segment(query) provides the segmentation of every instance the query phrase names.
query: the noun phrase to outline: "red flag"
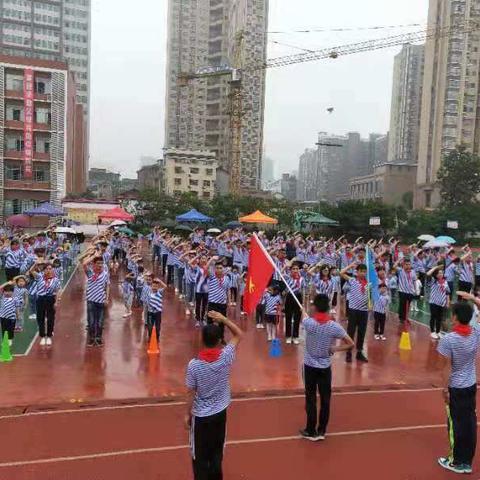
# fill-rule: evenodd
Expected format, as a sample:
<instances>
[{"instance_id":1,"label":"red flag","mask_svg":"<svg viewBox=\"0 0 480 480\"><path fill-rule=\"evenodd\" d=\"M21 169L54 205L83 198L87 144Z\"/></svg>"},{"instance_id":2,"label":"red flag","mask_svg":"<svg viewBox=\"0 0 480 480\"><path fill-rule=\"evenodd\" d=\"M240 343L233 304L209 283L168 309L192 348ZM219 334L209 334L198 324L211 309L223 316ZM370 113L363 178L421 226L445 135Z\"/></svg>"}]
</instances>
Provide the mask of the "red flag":
<instances>
[{"instance_id":1,"label":"red flag","mask_svg":"<svg viewBox=\"0 0 480 480\"><path fill-rule=\"evenodd\" d=\"M248 270L243 301L243 308L246 313L250 314L254 312L272 276L275 269L268 254L255 235L251 239Z\"/></svg>"}]
</instances>

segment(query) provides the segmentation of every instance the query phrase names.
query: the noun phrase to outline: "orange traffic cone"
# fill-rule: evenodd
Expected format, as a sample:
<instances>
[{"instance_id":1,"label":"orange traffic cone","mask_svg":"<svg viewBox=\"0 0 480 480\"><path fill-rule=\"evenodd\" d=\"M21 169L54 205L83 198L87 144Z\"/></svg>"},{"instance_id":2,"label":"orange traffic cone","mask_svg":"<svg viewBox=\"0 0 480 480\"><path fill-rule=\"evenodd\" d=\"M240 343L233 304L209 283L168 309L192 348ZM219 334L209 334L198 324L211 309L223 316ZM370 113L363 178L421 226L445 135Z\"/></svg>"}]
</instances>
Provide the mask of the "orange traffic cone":
<instances>
[{"instance_id":1,"label":"orange traffic cone","mask_svg":"<svg viewBox=\"0 0 480 480\"><path fill-rule=\"evenodd\" d=\"M156 334L156 328L157 327L153 326L150 339L149 341L149 345L147 351L148 354L158 354L160 353Z\"/></svg>"}]
</instances>

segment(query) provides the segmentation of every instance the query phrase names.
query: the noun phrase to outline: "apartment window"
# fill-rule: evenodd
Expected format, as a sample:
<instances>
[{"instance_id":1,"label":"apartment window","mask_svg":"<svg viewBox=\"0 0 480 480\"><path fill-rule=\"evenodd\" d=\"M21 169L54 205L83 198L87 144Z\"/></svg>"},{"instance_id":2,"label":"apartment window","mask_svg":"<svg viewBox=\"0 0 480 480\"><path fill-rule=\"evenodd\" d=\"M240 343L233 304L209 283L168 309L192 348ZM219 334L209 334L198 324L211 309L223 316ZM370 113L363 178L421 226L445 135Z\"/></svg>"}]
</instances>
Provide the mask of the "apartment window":
<instances>
[{"instance_id":1,"label":"apartment window","mask_svg":"<svg viewBox=\"0 0 480 480\"><path fill-rule=\"evenodd\" d=\"M11 150L21 152L19 151L23 151L24 147L24 143L23 139L19 138L11 137L7 137L6 142L6 150Z\"/></svg>"},{"instance_id":2,"label":"apartment window","mask_svg":"<svg viewBox=\"0 0 480 480\"><path fill-rule=\"evenodd\" d=\"M193 174L199 174L199 168L195 167L191 167L193 168L190 168L190 173Z\"/></svg>"},{"instance_id":3,"label":"apartment window","mask_svg":"<svg viewBox=\"0 0 480 480\"><path fill-rule=\"evenodd\" d=\"M47 108L40 108L42 107L35 109L35 123L42 124L50 124L51 122L51 113L49 109Z\"/></svg>"},{"instance_id":4,"label":"apartment window","mask_svg":"<svg viewBox=\"0 0 480 480\"><path fill-rule=\"evenodd\" d=\"M174 185L178 186L182 184L182 179L180 178L175 178L174 181Z\"/></svg>"},{"instance_id":5,"label":"apartment window","mask_svg":"<svg viewBox=\"0 0 480 480\"><path fill-rule=\"evenodd\" d=\"M182 193L182 191L180 190L174 190L173 193L175 195L181 195Z\"/></svg>"},{"instance_id":6,"label":"apartment window","mask_svg":"<svg viewBox=\"0 0 480 480\"><path fill-rule=\"evenodd\" d=\"M430 208L431 206L431 192L425 192L425 207Z\"/></svg>"},{"instance_id":7,"label":"apartment window","mask_svg":"<svg viewBox=\"0 0 480 480\"><path fill-rule=\"evenodd\" d=\"M202 195L205 198L210 198L210 196L211 196L209 191L204 191Z\"/></svg>"},{"instance_id":8,"label":"apartment window","mask_svg":"<svg viewBox=\"0 0 480 480\"><path fill-rule=\"evenodd\" d=\"M48 182L49 180L49 171L48 167L42 166L36 166L33 171L33 175L34 181L39 182Z\"/></svg>"},{"instance_id":9,"label":"apartment window","mask_svg":"<svg viewBox=\"0 0 480 480\"><path fill-rule=\"evenodd\" d=\"M181 167L175 167L174 172L175 170L175 174L180 174L184 173L183 168Z\"/></svg>"},{"instance_id":10,"label":"apartment window","mask_svg":"<svg viewBox=\"0 0 480 480\"><path fill-rule=\"evenodd\" d=\"M34 143L34 151L38 153L49 153L50 151L50 141L42 138L38 138Z\"/></svg>"},{"instance_id":11,"label":"apartment window","mask_svg":"<svg viewBox=\"0 0 480 480\"><path fill-rule=\"evenodd\" d=\"M189 184L191 186L198 186L198 182L199 183L197 179L190 179Z\"/></svg>"},{"instance_id":12,"label":"apartment window","mask_svg":"<svg viewBox=\"0 0 480 480\"><path fill-rule=\"evenodd\" d=\"M206 171L206 175L208 176L212 176L213 174L213 169L209 168L207 168Z\"/></svg>"},{"instance_id":13,"label":"apartment window","mask_svg":"<svg viewBox=\"0 0 480 480\"><path fill-rule=\"evenodd\" d=\"M20 106L14 105L8 105L6 109L6 119L9 121L23 121L23 110Z\"/></svg>"},{"instance_id":14,"label":"apartment window","mask_svg":"<svg viewBox=\"0 0 480 480\"><path fill-rule=\"evenodd\" d=\"M210 187L211 183L211 181L209 180L204 180L203 183L203 187Z\"/></svg>"},{"instance_id":15,"label":"apartment window","mask_svg":"<svg viewBox=\"0 0 480 480\"><path fill-rule=\"evenodd\" d=\"M7 74L6 82L7 90L16 91L23 91L23 76L21 75L9 75Z\"/></svg>"},{"instance_id":16,"label":"apartment window","mask_svg":"<svg viewBox=\"0 0 480 480\"><path fill-rule=\"evenodd\" d=\"M22 169L21 165L17 165L7 164L5 167L5 171L6 179L9 180L21 180L22 178Z\"/></svg>"}]
</instances>

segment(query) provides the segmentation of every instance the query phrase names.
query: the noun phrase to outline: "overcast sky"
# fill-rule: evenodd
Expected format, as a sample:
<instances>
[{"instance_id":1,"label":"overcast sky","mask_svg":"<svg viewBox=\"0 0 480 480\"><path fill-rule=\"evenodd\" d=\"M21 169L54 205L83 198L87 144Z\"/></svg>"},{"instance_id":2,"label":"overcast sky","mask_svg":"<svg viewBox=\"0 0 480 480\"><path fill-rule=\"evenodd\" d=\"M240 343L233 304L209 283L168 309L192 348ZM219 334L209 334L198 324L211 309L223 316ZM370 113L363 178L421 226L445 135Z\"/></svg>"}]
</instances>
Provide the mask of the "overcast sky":
<instances>
[{"instance_id":1,"label":"overcast sky","mask_svg":"<svg viewBox=\"0 0 480 480\"><path fill-rule=\"evenodd\" d=\"M92 0L91 145L91 165L109 168L135 178L140 156L145 155L161 156L164 136L164 120L167 0L138 0L134 3L116 0ZM274 159L277 174L297 169L299 156L305 148L314 146L318 131L343 134L349 131L358 131L365 136L370 132L387 133L389 121L393 57L401 47L306 64L299 64L268 71L264 152ZM313 50L408 32L416 31L419 27L372 30L357 30L341 32L293 33L293 30L351 28L396 25L426 24L428 0L404 0L396 2L381 0L337 0L331 3L324 0L270 0L269 31L289 32L282 34L269 34L269 57L300 53L297 49L277 44L272 41ZM325 111L329 106L336 109L331 115Z\"/></svg>"}]
</instances>

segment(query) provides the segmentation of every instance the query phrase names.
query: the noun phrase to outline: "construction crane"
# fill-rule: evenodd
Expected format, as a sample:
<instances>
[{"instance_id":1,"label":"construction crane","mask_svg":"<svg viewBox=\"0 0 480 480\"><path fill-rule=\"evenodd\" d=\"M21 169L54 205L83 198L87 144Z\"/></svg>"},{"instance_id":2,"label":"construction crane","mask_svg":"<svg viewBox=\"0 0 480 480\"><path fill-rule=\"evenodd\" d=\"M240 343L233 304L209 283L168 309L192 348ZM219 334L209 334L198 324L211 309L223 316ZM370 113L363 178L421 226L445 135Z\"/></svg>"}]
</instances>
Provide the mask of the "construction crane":
<instances>
[{"instance_id":1,"label":"construction crane","mask_svg":"<svg viewBox=\"0 0 480 480\"><path fill-rule=\"evenodd\" d=\"M465 35L480 31L480 24L471 21L464 23L460 23L446 27L437 27L419 31L348 44L269 59L265 62L256 62L248 63L241 69L238 55L234 60L234 66L209 66L201 68L194 72L180 73L178 77L179 86L188 86L192 80L216 76L229 76L230 93L229 97L230 101L229 113L230 121L231 148L230 153L230 189L233 195L238 195L241 190L241 154L242 120L243 116L242 103L243 93L242 76L244 72L283 67L296 64L316 61L324 59L336 59L340 57L359 53L384 49L405 44L424 42L431 39L446 38L455 35ZM237 39L237 55L241 51L239 47L243 37L243 32Z\"/></svg>"}]
</instances>

